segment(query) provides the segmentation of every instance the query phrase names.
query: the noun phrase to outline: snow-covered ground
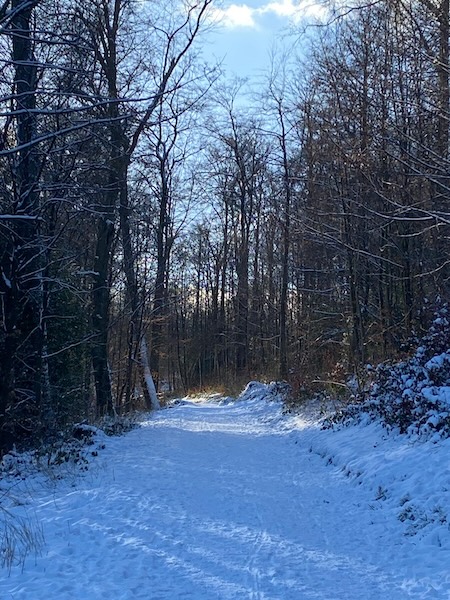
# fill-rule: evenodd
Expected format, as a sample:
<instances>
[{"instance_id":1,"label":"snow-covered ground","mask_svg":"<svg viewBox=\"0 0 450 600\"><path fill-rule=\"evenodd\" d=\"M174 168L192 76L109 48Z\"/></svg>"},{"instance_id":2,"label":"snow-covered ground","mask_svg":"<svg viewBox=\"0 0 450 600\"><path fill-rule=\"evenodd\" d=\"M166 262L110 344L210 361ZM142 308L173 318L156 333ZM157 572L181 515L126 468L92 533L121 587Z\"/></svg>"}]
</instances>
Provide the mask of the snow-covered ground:
<instances>
[{"instance_id":1,"label":"snow-covered ground","mask_svg":"<svg viewBox=\"0 0 450 600\"><path fill-rule=\"evenodd\" d=\"M264 400L268 387L254 384L239 402L189 401L151 415L140 427L122 437L110 438L87 472L60 480L36 477L16 482L9 495L15 498L11 511L42 524L46 544L40 556L27 558L25 564L4 569L0 581L0 600L174 600L178 599L343 600L397 600L409 598L450 598L450 441L420 442L387 433L378 424L356 425L337 431L319 430L315 416L282 416L280 403Z\"/></svg>"}]
</instances>

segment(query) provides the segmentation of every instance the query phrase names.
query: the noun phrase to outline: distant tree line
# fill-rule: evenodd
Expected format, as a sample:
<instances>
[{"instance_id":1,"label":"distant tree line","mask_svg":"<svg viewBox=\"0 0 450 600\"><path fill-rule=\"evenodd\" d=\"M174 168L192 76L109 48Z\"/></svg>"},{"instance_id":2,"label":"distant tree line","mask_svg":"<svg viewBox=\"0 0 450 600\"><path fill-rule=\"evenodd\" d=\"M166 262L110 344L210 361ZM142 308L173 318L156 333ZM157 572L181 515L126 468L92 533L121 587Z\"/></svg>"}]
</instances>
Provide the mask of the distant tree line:
<instances>
[{"instance_id":1,"label":"distant tree line","mask_svg":"<svg viewBox=\"0 0 450 600\"><path fill-rule=\"evenodd\" d=\"M367 364L400 356L427 326L434 298L448 296L449 258L449 0L379 1L331 18L329 24L311 28L302 56L276 56L250 108L240 100L242 86L218 80L216 68L204 66L196 50L196 37L207 24L210 1L152 3L146 9L131 0L89 0L81 4L70 0L11 0L0 6L1 86L0 197L0 291L2 328L0 334L0 425L4 449L17 439L46 435L77 419L159 406L158 391L184 390L259 377L284 378L298 387L325 381L341 381Z\"/></svg>"},{"instance_id":2,"label":"distant tree line","mask_svg":"<svg viewBox=\"0 0 450 600\"><path fill-rule=\"evenodd\" d=\"M429 324L436 297L448 298L449 264L449 7L447 1L378 2L349 11L312 30L307 51L300 57L275 56L253 113L245 116L233 100L233 90L221 91L220 116L210 130L202 194L211 210L190 236L192 280L179 297L176 326L181 329L181 371L187 386L243 375L287 378L298 388L317 382L338 381L362 372L364 364L395 358L409 351Z\"/></svg>"}]
</instances>

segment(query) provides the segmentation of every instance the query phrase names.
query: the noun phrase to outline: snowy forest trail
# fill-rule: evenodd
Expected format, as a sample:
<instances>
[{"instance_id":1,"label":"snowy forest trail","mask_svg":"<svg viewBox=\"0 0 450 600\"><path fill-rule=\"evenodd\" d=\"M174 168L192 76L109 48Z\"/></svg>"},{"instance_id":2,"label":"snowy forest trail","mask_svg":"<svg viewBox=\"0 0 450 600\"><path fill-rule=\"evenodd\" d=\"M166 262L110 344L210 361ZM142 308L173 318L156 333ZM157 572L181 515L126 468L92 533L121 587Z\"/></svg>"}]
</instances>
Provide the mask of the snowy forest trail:
<instances>
[{"instance_id":1,"label":"snowy forest trail","mask_svg":"<svg viewBox=\"0 0 450 600\"><path fill-rule=\"evenodd\" d=\"M394 558L398 550L395 541L377 539L366 490L348 481L311 450L306 438L263 401L250 401L222 405L210 402L187 402L155 414L139 428L122 437L109 440L104 451L84 477L72 482L59 482L52 491L38 490L32 506L45 531L46 549L41 558L27 559L24 569L13 568L9 576L0 580L1 600L203 600L226 599L279 600L369 600L440 597L429 594L406 573L400 573Z\"/></svg>"}]
</instances>

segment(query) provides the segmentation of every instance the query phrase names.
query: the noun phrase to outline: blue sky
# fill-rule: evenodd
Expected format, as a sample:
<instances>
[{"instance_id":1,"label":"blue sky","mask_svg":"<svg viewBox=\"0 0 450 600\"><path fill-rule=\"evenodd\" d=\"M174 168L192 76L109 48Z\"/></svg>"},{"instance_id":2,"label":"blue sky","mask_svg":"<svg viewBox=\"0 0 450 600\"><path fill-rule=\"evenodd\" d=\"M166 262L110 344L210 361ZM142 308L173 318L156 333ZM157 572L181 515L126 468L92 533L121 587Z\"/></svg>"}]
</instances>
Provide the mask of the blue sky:
<instances>
[{"instance_id":1,"label":"blue sky","mask_svg":"<svg viewBox=\"0 0 450 600\"><path fill-rule=\"evenodd\" d=\"M242 77L256 77L270 65L269 55L274 44L279 45L283 43L283 38L292 25L297 25L306 18L320 17L323 10L314 0L247 0L243 2L236 2L225 0L216 5L213 9L214 18L220 23L217 28L211 36L207 52L220 59L224 58L224 68L230 76L235 75Z\"/></svg>"}]
</instances>

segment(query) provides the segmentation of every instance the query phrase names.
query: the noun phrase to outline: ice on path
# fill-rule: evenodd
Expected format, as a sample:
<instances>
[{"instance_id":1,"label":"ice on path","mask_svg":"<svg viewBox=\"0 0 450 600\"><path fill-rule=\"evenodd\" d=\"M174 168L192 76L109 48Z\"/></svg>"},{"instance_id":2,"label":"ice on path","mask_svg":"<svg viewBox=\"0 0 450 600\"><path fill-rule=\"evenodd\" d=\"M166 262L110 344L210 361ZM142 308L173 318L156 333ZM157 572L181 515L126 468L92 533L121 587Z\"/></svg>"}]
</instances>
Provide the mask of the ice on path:
<instances>
[{"instance_id":1,"label":"ice on path","mask_svg":"<svg viewBox=\"0 0 450 600\"><path fill-rule=\"evenodd\" d=\"M155 414L140 428L122 437L109 440L106 449L88 475L71 485L63 481L53 490L36 491L32 506L43 525L47 544L43 557L28 559L23 570L15 568L0 580L0 600L203 600L226 599L293 600L399 600L409 598L449 598L438 585L420 578L399 559L402 540L395 523L386 523L387 531L398 535L382 535L376 525L367 490L352 484L311 450L307 434L292 428L288 419L280 418L280 406L259 399L220 406L214 402L187 403Z\"/></svg>"}]
</instances>

